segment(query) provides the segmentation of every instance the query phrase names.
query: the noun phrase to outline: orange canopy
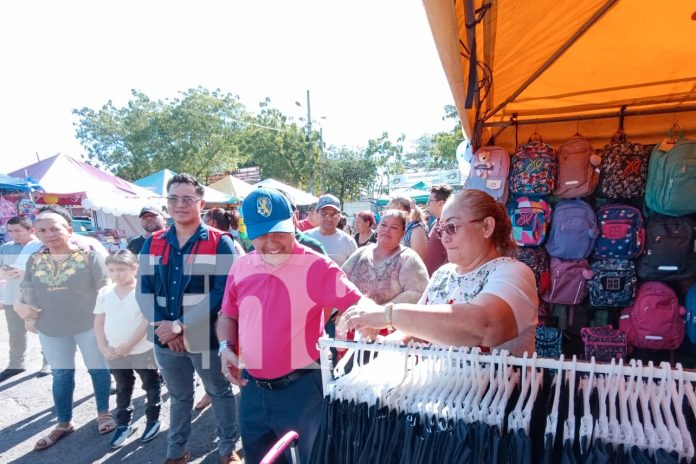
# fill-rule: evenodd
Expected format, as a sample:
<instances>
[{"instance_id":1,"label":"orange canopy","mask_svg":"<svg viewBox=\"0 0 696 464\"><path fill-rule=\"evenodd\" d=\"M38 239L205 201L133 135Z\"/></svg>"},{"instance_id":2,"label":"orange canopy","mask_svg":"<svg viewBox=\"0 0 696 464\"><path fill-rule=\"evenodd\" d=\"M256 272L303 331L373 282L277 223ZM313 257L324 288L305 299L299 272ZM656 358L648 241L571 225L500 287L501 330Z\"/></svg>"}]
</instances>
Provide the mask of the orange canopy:
<instances>
[{"instance_id":1,"label":"orange canopy","mask_svg":"<svg viewBox=\"0 0 696 464\"><path fill-rule=\"evenodd\" d=\"M646 0L423 0L438 52L449 82L465 135L477 147L494 135L496 144L512 149L517 141L525 142L535 130L548 142L556 144L579 132L592 140L597 147L603 146L619 126L619 114L624 114L624 127L630 141L656 143L677 122L688 136L696 136L696 2L689 0L673 0L662 2ZM470 66L470 50L475 38L475 67ZM467 107L467 96L472 97L471 107ZM476 70L471 80L470 69ZM476 24L468 29L465 24Z\"/></svg>"}]
</instances>

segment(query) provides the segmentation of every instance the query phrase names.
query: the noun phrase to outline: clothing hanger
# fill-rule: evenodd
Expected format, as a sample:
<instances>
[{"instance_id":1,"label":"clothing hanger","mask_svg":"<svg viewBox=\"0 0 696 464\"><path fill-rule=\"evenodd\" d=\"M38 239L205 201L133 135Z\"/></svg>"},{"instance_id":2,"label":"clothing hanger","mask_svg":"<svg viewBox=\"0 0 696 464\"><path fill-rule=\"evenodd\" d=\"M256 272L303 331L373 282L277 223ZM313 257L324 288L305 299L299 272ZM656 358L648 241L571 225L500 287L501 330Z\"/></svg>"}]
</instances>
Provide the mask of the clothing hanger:
<instances>
[{"instance_id":1,"label":"clothing hanger","mask_svg":"<svg viewBox=\"0 0 696 464\"><path fill-rule=\"evenodd\" d=\"M489 383L490 387L483 399L479 408L480 419L479 420L489 425L492 425L494 416L494 401L500 398L500 392L504 391L504 386L506 371L503 360L507 354L507 350L501 350L499 354L498 350L493 350L493 358L490 366L491 368Z\"/></svg>"},{"instance_id":2,"label":"clothing hanger","mask_svg":"<svg viewBox=\"0 0 696 464\"><path fill-rule=\"evenodd\" d=\"M455 361L453 373L453 385L446 400L443 408L443 412L448 419L454 420L455 416L454 412L456 408L455 404L457 399L468 386L469 379L468 370L468 366L466 360L466 355L468 352L468 348L464 347L460 347L455 353L454 357Z\"/></svg>"},{"instance_id":3,"label":"clothing hanger","mask_svg":"<svg viewBox=\"0 0 696 464\"><path fill-rule=\"evenodd\" d=\"M655 375L655 368L651 360L648 365L651 373L650 392L649 398L651 411L655 425L656 437L655 449L664 449L666 450L670 448L671 438L668 430L664 422L660 408L661 397L663 393L662 389L655 383L656 376Z\"/></svg>"},{"instance_id":4,"label":"clothing hanger","mask_svg":"<svg viewBox=\"0 0 696 464\"><path fill-rule=\"evenodd\" d=\"M563 442L569 441L572 445L574 441L575 435L575 413L574 409L575 393L575 383L577 364L577 356L573 355L572 367L569 374L568 383L569 394L568 397L568 417L564 423L563 434Z\"/></svg>"},{"instance_id":5,"label":"clothing hanger","mask_svg":"<svg viewBox=\"0 0 696 464\"><path fill-rule=\"evenodd\" d=\"M485 423L485 422L489 415L489 407L491 402L495 395L498 388L498 373L496 361L498 354L497 350L493 350L490 355L490 361L487 367L488 378L486 382L488 387L485 391L485 394L479 402L474 404L474 413L476 421Z\"/></svg>"},{"instance_id":6,"label":"clothing hanger","mask_svg":"<svg viewBox=\"0 0 696 464\"><path fill-rule=\"evenodd\" d=\"M473 370L472 383L464 399L462 407L459 411L459 419L467 422L469 418L469 414L472 406L472 401L477 392L481 374L481 366L479 361L480 355L480 348L476 347L472 349L472 355L471 366Z\"/></svg>"},{"instance_id":7,"label":"clothing hanger","mask_svg":"<svg viewBox=\"0 0 696 464\"><path fill-rule=\"evenodd\" d=\"M622 372L619 374L619 385L618 389L619 403L620 442L625 446L625 450L636 444L634 439L632 425L629 417L628 406L628 387L626 379Z\"/></svg>"},{"instance_id":8,"label":"clothing hanger","mask_svg":"<svg viewBox=\"0 0 696 464\"><path fill-rule=\"evenodd\" d=\"M511 432L520 428L522 424L521 416L523 403L527 396L531 382L531 374L528 374L528 354L525 350L522 360L522 364L520 368L522 380L521 381L521 390L514 408L510 413L508 419L508 431Z\"/></svg>"},{"instance_id":9,"label":"clothing hanger","mask_svg":"<svg viewBox=\"0 0 696 464\"><path fill-rule=\"evenodd\" d=\"M496 382L497 386L496 392L488 407L488 414L484 421L490 426L496 426L497 422L497 412L498 406L504 395L506 386L512 372L512 367L507 365L507 360L509 353L507 350L501 350L498 356L497 363L497 378Z\"/></svg>"},{"instance_id":10,"label":"clothing hanger","mask_svg":"<svg viewBox=\"0 0 696 464\"><path fill-rule=\"evenodd\" d=\"M426 407L430 414L440 416L442 407L451 390L454 369L453 360L454 347L448 347L446 353L442 352L441 354L444 358L443 363L441 366L442 371L441 376L435 384L439 387L434 390L432 401Z\"/></svg>"},{"instance_id":11,"label":"clothing hanger","mask_svg":"<svg viewBox=\"0 0 696 464\"><path fill-rule=\"evenodd\" d=\"M674 383L672 376L672 372L671 365L665 361L660 364L661 370L661 378L660 387L663 392L661 399L661 410L666 423L667 428L670 433L671 441L670 451L676 451L682 457L684 454L684 442L671 409L672 386Z\"/></svg>"},{"instance_id":12,"label":"clothing hanger","mask_svg":"<svg viewBox=\"0 0 696 464\"><path fill-rule=\"evenodd\" d=\"M620 423L617 418L616 402L621 374L623 367L623 361L621 358L616 364L612 358L612 371L610 375L609 388L609 413L608 436L608 441L614 445L618 445L622 443Z\"/></svg>"},{"instance_id":13,"label":"clothing hanger","mask_svg":"<svg viewBox=\"0 0 696 464\"><path fill-rule=\"evenodd\" d=\"M650 396L653 383L652 379L644 380L642 361L638 360L638 366L641 378L641 381L639 385L639 394L641 406L643 427L645 439L646 447L653 452L658 448L656 431L651 418L650 405Z\"/></svg>"},{"instance_id":14,"label":"clothing hanger","mask_svg":"<svg viewBox=\"0 0 696 464\"><path fill-rule=\"evenodd\" d=\"M481 368L476 391L470 407L469 416L469 422L473 423L481 420L480 413L480 408L484 395L489 388L491 388L491 381L494 381L493 370L494 365L491 361L486 368Z\"/></svg>"},{"instance_id":15,"label":"clothing hanger","mask_svg":"<svg viewBox=\"0 0 696 464\"><path fill-rule=\"evenodd\" d=\"M581 445L584 441L586 447L585 449L581 446L581 454L586 456L593 432L594 419L591 413L590 402L590 396L594 387L594 379L595 361L593 356L590 363L590 370L587 376L582 379L581 386L583 394L583 414L580 420L579 436ZM585 437L585 441L581 439Z\"/></svg>"},{"instance_id":16,"label":"clothing hanger","mask_svg":"<svg viewBox=\"0 0 696 464\"><path fill-rule=\"evenodd\" d=\"M506 382L503 396L496 406L496 417L495 424L498 430L502 431L505 418L505 412L507 409L507 404L514 390L515 386L521 382L520 377L521 375L519 370L515 369L510 366L508 369L509 374L507 384Z\"/></svg>"},{"instance_id":17,"label":"clothing hanger","mask_svg":"<svg viewBox=\"0 0 696 464\"><path fill-rule=\"evenodd\" d=\"M462 377L464 378L464 383L453 402L453 417L457 420L461 420L463 415L462 413L466 396L469 394L469 390L473 387L475 374L472 361L473 351L477 349L473 348L467 351L463 356L461 362Z\"/></svg>"},{"instance_id":18,"label":"clothing hanger","mask_svg":"<svg viewBox=\"0 0 696 464\"><path fill-rule=\"evenodd\" d=\"M606 443L608 440L608 422L609 424L607 413L607 400L609 389L607 384L608 374L598 376L595 382L598 392L599 416L596 421L594 429L593 440L599 440Z\"/></svg>"},{"instance_id":19,"label":"clothing hanger","mask_svg":"<svg viewBox=\"0 0 696 464\"><path fill-rule=\"evenodd\" d=\"M683 369L681 363L676 363L677 377L671 385L672 391L671 397L675 412L679 430L683 441L683 457L690 463L693 459L695 454L694 444L685 419L683 411L683 402L685 394L685 385Z\"/></svg>"},{"instance_id":20,"label":"clothing hanger","mask_svg":"<svg viewBox=\"0 0 696 464\"><path fill-rule=\"evenodd\" d=\"M631 369L631 373L627 387L628 393L628 405L630 417L632 425L632 431L634 439L634 443L641 449L645 449L647 447L644 429L638 410L639 386L639 376L638 366L635 359L630 360Z\"/></svg>"},{"instance_id":21,"label":"clothing hanger","mask_svg":"<svg viewBox=\"0 0 696 464\"><path fill-rule=\"evenodd\" d=\"M554 379L555 384L554 397L550 414L548 415L546 424L545 435L552 434L552 442L555 442L558 420L558 410L563 379L563 370L560 366L563 366L564 356L562 353L559 359L559 368L556 371Z\"/></svg>"},{"instance_id":22,"label":"clothing hanger","mask_svg":"<svg viewBox=\"0 0 696 464\"><path fill-rule=\"evenodd\" d=\"M524 430L526 435L529 436L529 430L531 419L531 414L538 392L542 385L543 381L543 374L537 370L537 353L534 351L531 361L531 370L530 374L531 378L531 391L521 415L522 422L520 427Z\"/></svg>"}]
</instances>

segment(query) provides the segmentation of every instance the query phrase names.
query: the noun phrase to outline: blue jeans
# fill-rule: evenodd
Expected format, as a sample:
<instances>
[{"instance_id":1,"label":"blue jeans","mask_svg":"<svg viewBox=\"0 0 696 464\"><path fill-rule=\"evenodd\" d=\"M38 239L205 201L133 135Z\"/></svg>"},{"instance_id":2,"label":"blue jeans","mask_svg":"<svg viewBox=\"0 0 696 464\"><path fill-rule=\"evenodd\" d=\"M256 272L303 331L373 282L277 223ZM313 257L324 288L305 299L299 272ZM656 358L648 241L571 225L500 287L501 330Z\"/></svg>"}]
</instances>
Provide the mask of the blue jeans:
<instances>
[{"instance_id":1,"label":"blue jeans","mask_svg":"<svg viewBox=\"0 0 696 464\"><path fill-rule=\"evenodd\" d=\"M316 371L297 379L284 389L271 391L260 388L245 372L244 377L248 379L248 384L241 389L240 406L240 421L245 460L246 464L257 464L281 437L289 431L294 430L299 434L299 450L300 462L309 462L311 452L319 427L323 397L321 370L316 368ZM280 459L279 463L288 461Z\"/></svg>"},{"instance_id":2,"label":"blue jeans","mask_svg":"<svg viewBox=\"0 0 696 464\"><path fill-rule=\"evenodd\" d=\"M54 337L39 333L40 342L46 358L51 367L51 371L53 379L52 392L58 422L68 422L72 419L73 397L75 382L75 359L76 347L79 347L80 352L91 378L98 412L109 411L110 374L106 362L98 348L94 333L92 329L70 336Z\"/></svg>"},{"instance_id":3,"label":"blue jeans","mask_svg":"<svg viewBox=\"0 0 696 464\"><path fill-rule=\"evenodd\" d=\"M233 452L239 435L239 429L236 419L236 411L235 400L230 383L222 374L220 360L216 352L211 351L202 353L174 352L167 348L163 348L155 345L155 355L170 395L170 423L167 439L167 459L177 459L187 451L187 443L191 428L191 419L194 396L194 369L202 380L206 393L210 396L219 440L218 447L219 454L224 456Z\"/></svg>"}]
</instances>

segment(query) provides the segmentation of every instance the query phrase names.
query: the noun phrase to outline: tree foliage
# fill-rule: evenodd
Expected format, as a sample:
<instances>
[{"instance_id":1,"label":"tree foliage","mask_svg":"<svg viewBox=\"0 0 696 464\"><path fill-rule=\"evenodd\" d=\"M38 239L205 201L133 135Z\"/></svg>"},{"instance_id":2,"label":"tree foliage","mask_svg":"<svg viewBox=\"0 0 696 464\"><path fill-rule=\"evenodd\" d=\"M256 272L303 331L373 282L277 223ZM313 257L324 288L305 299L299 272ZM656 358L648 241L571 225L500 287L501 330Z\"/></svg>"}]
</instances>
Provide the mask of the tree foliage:
<instances>
[{"instance_id":1,"label":"tree foliage","mask_svg":"<svg viewBox=\"0 0 696 464\"><path fill-rule=\"evenodd\" d=\"M377 165L373 155L366 151L361 151L345 147L330 147L326 154L326 158L322 163L321 173L322 177L323 191L335 194L342 202L346 200L356 200L368 193L373 185L377 174Z\"/></svg>"},{"instance_id":2,"label":"tree foliage","mask_svg":"<svg viewBox=\"0 0 696 464\"><path fill-rule=\"evenodd\" d=\"M246 158L239 148L239 135L241 127L251 118L237 96L216 91L209 91L200 87L183 92L175 99L153 101L143 93L133 90L132 97L125 107L116 107L111 100L98 111L86 107L72 111L79 119L75 125L77 138L85 148L89 161L96 161L112 170L118 176L128 180L135 180L165 168L178 172L188 172L202 179L213 173L228 169L234 169Z\"/></svg>"}]
</instances>

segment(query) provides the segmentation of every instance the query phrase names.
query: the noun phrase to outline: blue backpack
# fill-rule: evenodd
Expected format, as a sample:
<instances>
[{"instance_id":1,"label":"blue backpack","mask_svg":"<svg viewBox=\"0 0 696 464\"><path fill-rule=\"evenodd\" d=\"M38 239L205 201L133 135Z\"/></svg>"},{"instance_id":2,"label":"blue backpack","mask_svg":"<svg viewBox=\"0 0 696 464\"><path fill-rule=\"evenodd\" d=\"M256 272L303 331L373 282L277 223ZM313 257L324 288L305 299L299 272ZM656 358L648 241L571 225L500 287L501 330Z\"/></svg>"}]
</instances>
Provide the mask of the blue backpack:
<instances>
[{"instance_id":1,"label":"blue backpack","mask_svg":"<svg viewBox=\"0 0 696 464\"><path fill-rule=\"evenodd\" d=\"M593 276L588 283L588 290L591 307L622 307L630 306L634 303L637 287L637 277L635 267L633 262L629 260L619 259L602 259L592 263L591 267Z\"/></svg>"},{"instance_id":2,"label":"blue backpack","mask_svg":"<svg viewBox=\"0 0 696 464\"><path fill-rule=\"evenodd\" d=\"M597 238L593 255L596 258L632 259L640 255L643 250L645 238L645 230L642 215L637 208L625 205L607 205L599 209L597 213L598 230L599 234Z\"/></svg>"},{"instance_id":3,"label":"blue backpack","mask_svg":"<svg viewBox=\"0 0 696 464\"><path fill-rule=\"evenodd\" d=\"M696 141L684 140L678 140L669 151L662 150L662 144L658 144L653 151L649 162L645 198L645 203L648 209L661 214L673 216L681 216L696 213Z\"/></svg>"},{"instance_id":4,"label":"blue backpack","mask_svg":"<svg viewBox=\"0 0 696 464\"><path fill-rule=\"evenodd\" d=\"M685 304L687 312L686 319L686 333L689 339L692 343L696 343L696 284L692 285L686 294Z\"/></svg>"},{"instance_id":5,"label":"blue backpack","mask_svg":"<svg viewBox=\"0 0 696 464\"><path fill-rule=\"evenodd\" d=\"M591 206L582 200L562 200L554 208L552 217L551 230L545 246L550 256L568 260L586 259L593 251L595 244L595 240L598 234L596 222L596 216Z\"/></svg>"}]
</instances>

